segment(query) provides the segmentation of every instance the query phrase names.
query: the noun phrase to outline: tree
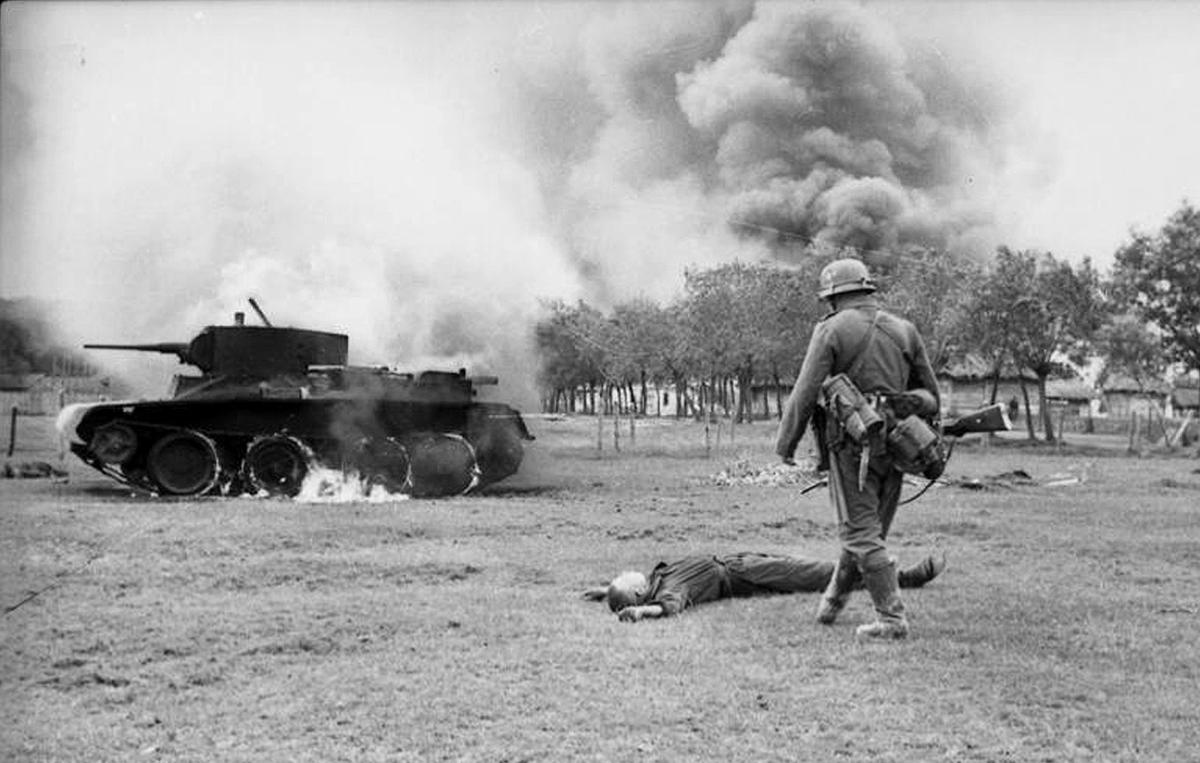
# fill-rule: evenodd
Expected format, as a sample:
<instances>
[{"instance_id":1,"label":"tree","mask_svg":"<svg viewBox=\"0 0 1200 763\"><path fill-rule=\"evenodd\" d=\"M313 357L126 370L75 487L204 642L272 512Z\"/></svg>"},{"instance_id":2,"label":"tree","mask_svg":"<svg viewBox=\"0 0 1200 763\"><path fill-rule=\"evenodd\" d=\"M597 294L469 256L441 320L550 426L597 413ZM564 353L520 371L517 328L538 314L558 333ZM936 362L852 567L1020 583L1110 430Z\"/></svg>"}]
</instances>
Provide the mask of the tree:
<instances>
[{"instance_id":1,"label":"tree","mask_svg":"<svg viewBox=\"0 0 1200 763\"><path fill-rule=\"evenodd\" d=\"M1156 332L1150 329L1142 319L1132 313L1121 313L1111 317L1098 333L1097 348L1103 360L1102 379L1106 379L1116 374L1121 374L1133 380L1141 391L1145 391L1148 382L1162 378L1166 369L1166 357L1162 349L1160 338Z\"/></svg>"},{"instance_id":2,"label":"tree","mask_svg":"<svg viewBox=\"0 0 1200 763\"><path fill-rule=\"evenodd\" d=\"M816 299L815 274L811 279L805 269L793 269L763 264L746 264L737 262L703 270L689 270L685 275L685 297L682 304L686 341L695 353L697 374L723 386L725 381L734 380L740 393L735 416L740 420L752 418L750 390L755 382L768 377L779 383L782 369L799 368L809 334L820 310Z\"/></svg>"},{"instance_id":3,"label":"tree","mask_svg":"<svg viewBox=\"0 0 1200 763\"><path fill-rule=\"evenodd\" d=\"M1000 319L1005 330L1004 344L1018 369L1027 368L1037 377L1038 398L1046 441L1053 441L1055 437L1051 415L1046 400L1046 383L1050 375L1060 368L1059 355L1080 362L1104 320L1105 310L1098 275L1087 258L1074 269L1070 264L1056 260L1051 253L1017 252L1002 246L998 251L994 275L997 286L1009 300L1008 308Z\"/></svg>"},{"instance_id":4,"label":"tree","mask_svg":"<svg viewBox=\"0 0 1200 763\"><path fill-rule=\"evenodd\" d=\"M1131 232L1132 240L1116 252L1113 279L1118 297L1137 315L1156 326L1161 333L1162 344L1170 359L1181 363L1190 371L1200 371L1200 211L1185 201L1156 234Z\"/></svg>"},{"instance_id":5,"label":"tree","mask_svg":"<svg viewBox=\"0 0 1200 763\"><path fill-rule=\"evenodd\" d=\"M963 322L957 330L962 342L987 362L992 378L991 403L995 403L1001 374L1006 363L1011 361L1012 338L1018 330L1012 311L1012 305L1029 291L1032 273L1028 265L1002 248L997 259L979 279L974 295L964 308ZM1026 393L1026 420L1030 422L1028 398ZM1029 431L1033 438L1032 426Z\"/></svg>"},{"instance_id":6,"label":"tree","mask_svg":"<svg viewBox=\"0 0 1200 763\"><path fill-rule=\"evenodd\" d=\"M939 252L925 250L911 253L880 278L881 296L888 306L914 323L924 340L930 361L935 370L940 369L971 344L969 315L983 277L982 268L974 263Z\"/></svg>"},{"instance_id":7,"label":"tree","mask_svg":"<svg viewBox=\"0 0 1200 763\"><path fill-rule=\"evenodd\" d=\"M753 298L757 309L758 343L755 348L756 366L773 384L776 391L776 409L781 415L783 378L794 378L799 372L813 327L826 310L817 299L817 276L811 265L799 268L772 268L764 270L764 276Z\"/></svg>"},{"instance_id":8,"label":"tree","mask_svg":"<svg viewBox=\"0 0 1200 763\"><path fill-rule=\"evenodd\" d=\"M535 325L535 339L541 360L539 375L542 385L553 392L551 410L557 410L558 399L564 396L568 398L566 406L573 411L575 390L585 385L593 390L603 377L603 370L608 360L603 339L604 318L599 312L581 301L575 306L569 306L559 300L543 305L549 314Z\"/></svg>"},{"instance_id":9,"label":"tree","mask_svg":"<svg viewBox=\"0 0 1200 763\"><path fill-rule=\"evenodd\" d=\"M688 343L686 330L687 320L682 302L675 302L664 308L664 317L667 323L669 339L663 349L663 361L666 373L675 388L676 400L676 417L686 416L690 407L695 407L688 391L688 381L695 377L699 363L697 350Z\"/></svg>"},{"instance_id":10,"label":"tree","mask_svg":"<svg viewBox=\"0 0 1200 763\"><path fill-rule=\"evenodd\" d=\"M673 328L667 310L647 299L635 299L615 306L611 320L614 353L618 358L615 371L623 383L631 385L636 382L640 385L640 394L636 407L644 416L647 412L648 381L661 382L668 376L674 341Z\"/></svg>"},{"instance_id":11,"label":"tree","mask_svg":"<svg viewBox=\"0 0 1200 763\"><path fill-rule=\"evenodd\" d=\"M744 295L747 266L738 262L704 270L685 270L685 295L682 302L683 334L696 362L695 372L700 378L709 380L707 406L711 412L715 404L717 382L722 379L737 375L751 342Z\"/></svg>"}]
</instances>

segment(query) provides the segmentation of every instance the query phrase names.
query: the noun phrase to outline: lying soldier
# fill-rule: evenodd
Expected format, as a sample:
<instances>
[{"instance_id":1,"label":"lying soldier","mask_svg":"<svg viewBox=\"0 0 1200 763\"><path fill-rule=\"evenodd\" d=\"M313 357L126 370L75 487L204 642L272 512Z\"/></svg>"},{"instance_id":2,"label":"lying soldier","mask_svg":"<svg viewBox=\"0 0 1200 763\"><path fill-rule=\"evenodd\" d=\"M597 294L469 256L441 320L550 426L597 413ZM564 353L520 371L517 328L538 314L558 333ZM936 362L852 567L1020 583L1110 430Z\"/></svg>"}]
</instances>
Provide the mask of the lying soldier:
<instances>
[{"instance_id":1,"label":"lying soldier","mask_svg":"<svg viewBox=\"0 0 1200 763\"><path fill-rule=\"evenodd\" d=\"M621 572L608 586L593 588L584 592L584 598L595 601L607 601L609 608L625 622L675 615L692 606L726 598L778 593L820 593L828 586L835 564L796 557L747 552L725 555L691 555L672 563L659 562L647 577L641 573L632 571ZM914 566L898 571L899 586L903 588L919 588L939 575L945 568L946 560L944 555L928 557Z\"/></svg>"}]
</instances>

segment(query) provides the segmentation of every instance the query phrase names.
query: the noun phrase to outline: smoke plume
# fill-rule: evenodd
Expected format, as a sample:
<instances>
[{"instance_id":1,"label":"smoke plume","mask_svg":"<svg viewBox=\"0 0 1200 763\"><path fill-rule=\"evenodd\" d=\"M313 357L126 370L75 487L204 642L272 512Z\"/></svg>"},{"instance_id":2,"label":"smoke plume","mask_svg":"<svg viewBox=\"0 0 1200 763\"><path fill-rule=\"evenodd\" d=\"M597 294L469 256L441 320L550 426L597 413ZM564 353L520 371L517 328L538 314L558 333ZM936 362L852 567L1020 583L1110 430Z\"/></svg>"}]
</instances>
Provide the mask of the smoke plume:
<instances>
[{"instance_id":1,"label":"smoke plume","mask_svg":"<svg viewBox=\"0 0 1200 763\"><path fill-rule=\"evenodd\" d=\"M565 171L550 179L562 189L564 232L572 254L620 295L640 284L662 282L654 273L677 273L685 264L762 257L795 258L810 244L894 252L910 246L934 247L958 255L978 255L995 244L992 184L1003 156L1001 106L994 86L959 74L936 48L906 41L890 26L861 6L842 4L721 4L654 5L649 19L644 8L624 6L583 30L575 90L590 94L585 149L575 142L552 158ZM579 125L580 103L565 101L561 112L547 109L545 96L537 102L542 134L564 134L563 125Z\"/></svg>"},{"instance_id":2,"label":"smoke plume","mask_svg":"<svg viewBox=\"0 0 1200 763\"><path fill-rule=\"evenodd\" d=\"M909 43L870 11L855 5L716 3L247 3L10 3L3 6L2 210L0 292L51 298L64 307L60 329L72 341L185 340L206 324L227 322L253 295L276 325L298 325L350 333L352 362L388 363L406 369L461 366L501 376L503 395L530 383L529 329L541 298L587 298L603 304L635 296L672 297L687 266L799 256L810 243L888 251L921 244L969 255L991 244L994 225L988 201L998 161L996 100L935 53Z\"/></svg>"}]
</instances>

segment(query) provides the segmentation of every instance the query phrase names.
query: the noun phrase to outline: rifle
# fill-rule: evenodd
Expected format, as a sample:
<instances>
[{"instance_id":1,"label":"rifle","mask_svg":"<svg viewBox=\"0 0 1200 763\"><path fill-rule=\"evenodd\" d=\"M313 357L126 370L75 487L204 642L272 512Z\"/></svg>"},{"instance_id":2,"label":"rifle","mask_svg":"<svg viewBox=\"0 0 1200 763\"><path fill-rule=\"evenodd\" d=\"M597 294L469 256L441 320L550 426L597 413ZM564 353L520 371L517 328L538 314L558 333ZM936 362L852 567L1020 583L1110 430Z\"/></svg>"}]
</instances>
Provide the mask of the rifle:
<instances>
[{"instance_id":1,"label":"rifle","mask_svg":"<svg viewBox=\"0 0 1200 763\"><path fill-rule=\"evenodd\" d=\"M977 433L986 433L1011 430L1012 426L1003 404L998 403L955 417L942 419L938 425L941 435L949 440L944 459L948 462L956 440L968 434ZM801 495L828 484L828 476L801 490ZM928 484L915 496L902 502L907 503L920 497L936 480L930 480Z\"/></svg>"},{"instance_id":2,"label":"rifle","mask_svg":"<svg viewBox=\"0 0 1200 763\"><path fill-rule=\"evenodd\" d=\"M985 433L1011 430L1012 426L1003 405L998 403L952 419L944 419L939 423L943 436L958 438L971 433Z\"/></svg>"}]
</instances>

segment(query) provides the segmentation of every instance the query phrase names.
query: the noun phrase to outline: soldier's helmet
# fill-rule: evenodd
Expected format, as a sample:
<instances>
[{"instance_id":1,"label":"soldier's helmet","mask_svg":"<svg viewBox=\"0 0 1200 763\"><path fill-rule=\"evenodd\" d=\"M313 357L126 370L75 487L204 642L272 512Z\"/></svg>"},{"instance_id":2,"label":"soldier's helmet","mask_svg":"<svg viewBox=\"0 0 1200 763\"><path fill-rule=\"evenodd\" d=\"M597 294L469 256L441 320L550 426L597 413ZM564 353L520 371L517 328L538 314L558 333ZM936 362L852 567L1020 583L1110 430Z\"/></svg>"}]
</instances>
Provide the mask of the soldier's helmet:
<instances>
[{"instance_id":1,"label":"soldier's helmet","mask_svg":"<svg viewBox=\"0 0 1200 763\"><path fill-rule=\"evenodd\" d=\"M868 269L860 260L847 258L834 261L829 264L821 271L819 279L819 291L818 295L820 299L828 299L832 296L855 292L876 292L875 282L871 279Z\"/></svg>"}]
</instances>

